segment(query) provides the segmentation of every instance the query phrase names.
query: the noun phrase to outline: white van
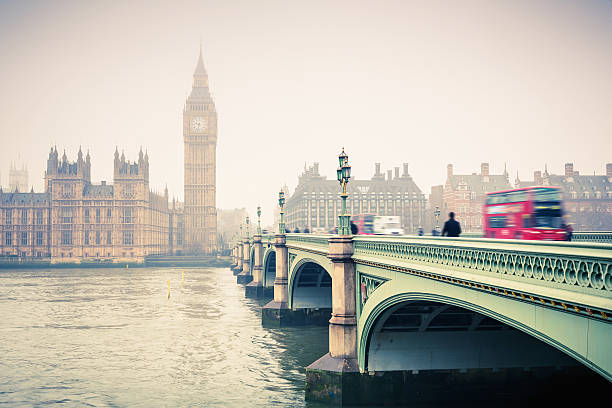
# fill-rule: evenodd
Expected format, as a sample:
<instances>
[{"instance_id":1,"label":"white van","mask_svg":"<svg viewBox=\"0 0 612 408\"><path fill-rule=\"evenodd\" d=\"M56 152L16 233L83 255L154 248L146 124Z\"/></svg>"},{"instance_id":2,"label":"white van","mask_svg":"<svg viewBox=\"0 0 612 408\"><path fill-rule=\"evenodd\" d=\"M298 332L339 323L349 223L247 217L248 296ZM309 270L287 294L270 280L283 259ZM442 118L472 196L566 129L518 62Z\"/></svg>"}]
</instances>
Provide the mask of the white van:
<instances>
[{"instance_id":1,"label":"white van","mask_svg":"<svg viewBox=\"0 0 612 408\"><path fill-rule=\"evenodd\" d=\"M401 228L400 217L398 216L374 216L374 233L381 235L403 235L404 233L403 229Z\"/></svg>"}]
</instances>

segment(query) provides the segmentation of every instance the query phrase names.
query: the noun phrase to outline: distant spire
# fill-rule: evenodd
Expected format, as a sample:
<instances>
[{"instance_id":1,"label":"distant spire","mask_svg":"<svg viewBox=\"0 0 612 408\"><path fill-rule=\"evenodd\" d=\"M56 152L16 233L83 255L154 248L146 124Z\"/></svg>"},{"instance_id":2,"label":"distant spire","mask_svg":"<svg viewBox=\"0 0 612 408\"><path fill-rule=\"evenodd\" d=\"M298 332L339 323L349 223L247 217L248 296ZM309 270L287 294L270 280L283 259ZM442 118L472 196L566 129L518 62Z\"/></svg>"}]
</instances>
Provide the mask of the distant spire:
<instances>
[{"instance_id":1,"label":"distant spire","mask_svg":"<svg viewBox=\"0 0 612 408\"><path fill-rule=\"evenodd\" d=\"M198 60L194 75L200 74L205 75L207 74L206 71L203 60L202 44L200 42L200 51Z\"/></svg>"}]
</instances>

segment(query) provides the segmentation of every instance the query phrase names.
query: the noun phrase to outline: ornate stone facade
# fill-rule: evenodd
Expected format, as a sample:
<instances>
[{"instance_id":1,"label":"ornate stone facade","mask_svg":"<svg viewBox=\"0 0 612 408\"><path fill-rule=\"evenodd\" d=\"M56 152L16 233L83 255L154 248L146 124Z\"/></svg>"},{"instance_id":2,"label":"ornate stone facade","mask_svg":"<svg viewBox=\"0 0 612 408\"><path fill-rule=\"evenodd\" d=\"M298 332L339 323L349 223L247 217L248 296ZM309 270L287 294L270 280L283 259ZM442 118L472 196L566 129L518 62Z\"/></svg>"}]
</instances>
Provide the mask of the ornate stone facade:
<instances>
[{"instance_id":1,"label":"ornate stone facade","mask_svg":"<svg viewBox=\"0 0 612 408\"><path fill-rule=\"evenodd\" d=\"M457 175L453 173L453 168L452 164L448 164L447 169L447 178L443 188L443 208L440 208L440 228L448 218L448 212L455 212L457 221L459 221L463 232L482 232L483 214L482 216L485 194L491 192L512 189L506 169L501 175L491 175L489 172L489 163L482 163L480 175L475 173L468 175Z\"/></svg>"},{"instance_id":2,"label":"ornate stone facade","mask_svg":"<svg viewBox=\"0 0 612 408\"><path fill-rule=\"evenodd\" d=\"M546 167L543 173L539 171L534 171L534 180L526 181L521 181L517 175L515 182L516 188L532 186L552 186L561 187L563 193L564 209L568 223L572 223L575 231L612 231L612 163L606 163L606 175L582 175L574 169L573 163L566 163L564 175L549 174Z\"/></svg>"},{"instance_id":3,"label":"ornate stone facade","mask_svg":"<svg viewBox=\"0 0 612 408\"><path fill-rule=\"evenodd\" d=\"M386 176L380 172L380 164L376 162L375 173L371 180L350 180L347 189L349 195L347 206L350 214L371 213L379 215L387 215L400 216L402 227L407 234L416 233L418 228L423 225L426 200L425 196L408 173L408 165L404 163L403 172L400 176L400 167L395 167L395 174L389 169ZM336 180L328 180L319 174L318 163L315 163L300 176L297 188L285 204L286 224L290 230L307 228L312 232L319 230L329 231L338 225L338 218L342 205L339 195L340 187Z\"/></svg>"},{"instance_id":4,"label":"ornate stone facade","mask_svg":"<svg viewBox=\"0 0 612 408\"><path fill-rule=\"evenodd\" d=\"M217 133L217 115L215 105L209 91L207 73L204 66L201 49L197 65L193 78L193 84L191 92L187 99L183 113L184 156L185 248L188 253L199 254L197 253L211 254L215 252L217 240L216 187L216 155Z\"/></svg>"},{"instance_id":5,"label":"ornate stone facade","mask_svg":"<svg viewBox=\"0 0 612 408\"><path fill-rule=\"evenodd\" d=\"M114 183L110 185L103 181L99 184L91 184L91 160L88 152L85 159L80 149L76 162L69 162L65 153L60 160L56 147L52 148L48 158L44 193L0 193L1 216L0 221L1 232L0 255L7 257L36 258L50 258L51 262L142 262L146 256L176 253L182 250L180 240L181 234L182 213L174 204L172 210L168 206L167 188L163 195L153 192L149 185L149 158L141 150L137 161L129 162L116 149L114 157Z\"/></svg>"}]
</instances>

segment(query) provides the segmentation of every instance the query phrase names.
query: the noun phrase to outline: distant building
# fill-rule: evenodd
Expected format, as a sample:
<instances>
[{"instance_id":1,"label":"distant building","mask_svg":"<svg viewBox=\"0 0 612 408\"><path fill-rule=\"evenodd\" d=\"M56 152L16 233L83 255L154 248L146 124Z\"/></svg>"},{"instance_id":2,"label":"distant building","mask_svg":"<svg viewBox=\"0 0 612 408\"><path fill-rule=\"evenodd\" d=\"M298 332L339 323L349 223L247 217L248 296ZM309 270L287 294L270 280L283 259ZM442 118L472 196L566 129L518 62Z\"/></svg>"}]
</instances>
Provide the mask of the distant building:
<instances>
[{"instance_id":1,"label":"distant building","mask_svg":"<svg viewBox=\"0 0 612 408\"><path fill-rule=\"evenodd\" d=\"M443 190L444 210L441 209L441 226L448 217L448 212L454 212L464 232L482 232L483 217L482 213L485 194L489 192L512 189L506 169L501 175L491 175L489 172L489 163L481 163L481 174L461 175L453 174L453 164L447 164L447 178Z\"/></svg>"},{"instance_id":2,"label":"distant building","mask_svg":"<svg viewBox=\"0 0 612 408\"><path fill-rule=\"evenodd\" d=\"M57 149L52 148L47 161L44 193L0 192L0 255L5 256L48 258L53 262L78 262L92 260L122 262L142 262L146 256L176 253L182 251L181 238L182 212L168 207L168 193L166 189L163 195L153 192L149 185L149 156L140 151L138 161L130 162L116 151L114 158L114 178L112 186L103 181L99 184L91 184L91 164L89 152L84 159L80 148L76 162L69 162L65 153L59 160Z\"/></svg>"},{"instance_id":3,"label":"distant building","mask_svg":"<svg viewBox=\"0 0 612 408\"><path fill-rule=\"evenodd\" d=\"M19 168L13 163L11 163L9 171L9 188L10 192L27 192L30 190L28 186L28 173L27 166L23 164L21 168Z\"/></svg>"},{"instance_id":4,"label":"distant building","mask_svg":"<svg viewBox=\"0 0 612 408\"><path fill-rule=\"evenodd\" d=\"M423 227L425 234L429 234L436 226L436 221L435 212L436 210L440 211L439 218L437 221L437 225L441 228L445 219L445 215L447 211L444 205L443 195L444 191L444 185L438 185L436 186L432 186L427 205L424 219L425 219Z\"/></svg>"},{"instance_id":5,"label":"distant building","mask_svg":"<svg viewBox=\"0 0 612 408\"><path fill-rule=\"evenodd\" d=\"M532 186L556 186L562 188L564 195L564 208L566 212L567 222L572 223L574 230L582 231L595 230L603 230L608 231L612 230L612 163L606 164L606 175L580 175L579 171L575 171L572 163L566 163L564 175L549 174L546 166L544 171L534 171L534 180L521 181L517 175L515 182L516 188Z\"/></svg>"},{"instance_id":6,"label":"distant building","mask_svg":"<svg viewBox=\"0 0 612 408\"><path fill-rule=\"evenodd\" d=\"M417 229L423 224L426 201L425 196L409 174L407 162L403 166L403 172L400 176L400 167L395 167L395 172L388 170L386 177L380 170L380 163L375 164L375 173L370 180L350 180L348 187L349 197L347 201L348 212L353 215L363 213L371 213L379 215L393 215L400 216L402 226L406 233L416 233ZM319 174L319 163L315 163L299 176L298 184L293 194L288 198L285 207L286 225L291 231L298 227L302 232L306 227L312 232L318 230L328 231L337 226L342 203L339 195L341 188L337 180L329 180Z\"/></svg>"},{"instance_id":7,"label":"distant building","mask_svg":"<svg viewBox=\"0 0 612 408\"><path fill-rule=\"evenodd\" d=\"M217 211L217 223L218 245L220 250L229 248L229 244L240 234L240 225L245 223L245 219L248 214L245 208L225 210L219 209ZM250 220L251 224L249 229L251 236L256 232L257 224L257 218Z\"/></svg>"}]
</instances>

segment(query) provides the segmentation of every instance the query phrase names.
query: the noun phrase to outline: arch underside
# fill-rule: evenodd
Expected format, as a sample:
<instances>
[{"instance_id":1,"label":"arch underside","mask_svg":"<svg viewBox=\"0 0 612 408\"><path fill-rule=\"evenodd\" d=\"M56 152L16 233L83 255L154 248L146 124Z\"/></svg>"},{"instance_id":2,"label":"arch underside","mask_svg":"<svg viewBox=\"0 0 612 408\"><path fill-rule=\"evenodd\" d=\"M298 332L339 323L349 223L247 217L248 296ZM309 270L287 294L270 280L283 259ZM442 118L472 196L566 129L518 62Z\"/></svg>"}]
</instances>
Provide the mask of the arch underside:
<instances>
[{"instance_id":1,"label":"arch underside","mask_svg":"<svg viewBox=\"0 0 612 408\"><path fill-rule=\"evenodd\" d=\"M431 370L467 369L484 368L492 369L509 368L556 367L577 366L578 362L555 348L519 330L483 314L457 306L433 301L414 300L402 302L390 307L380 314L369 336L366 354L366 366L368 371Z\"/></svg>"},{"instance_id":2,"label":"arch underside","mask_svg":"<svg viewBox=\"0 0 612 408\"><path fill-rule=\"evenodd\" d=\"M291 307L294 309L300 309L304 308L311 309L331 309L332 303L331 277L327 271L319 264L311 261L305 261L296 266L297 271L293 280Z\"/></svg>"},{"instance_id":3,"label":"arch underside","mask_svg":"<svg viewBox=\"0 0 612 408\"><path fill-rule=\"evenodd\" d=\"M265 253L264 260L264 267L263 286L267 288L274 288L274 282L276 274L276 254L274 250L271 250Z\"/></svg>"},{"instance_id":4,"label":"arch underside","mask_svg":"<svg viewBox=\"0 0 612 408\"><path fill-rule=\"evenodd\" d=\"M255 263L255 252L254 245L251 250L250 255L249 274L253 275L253 271Z\"/></svg>"}]
</instances>

